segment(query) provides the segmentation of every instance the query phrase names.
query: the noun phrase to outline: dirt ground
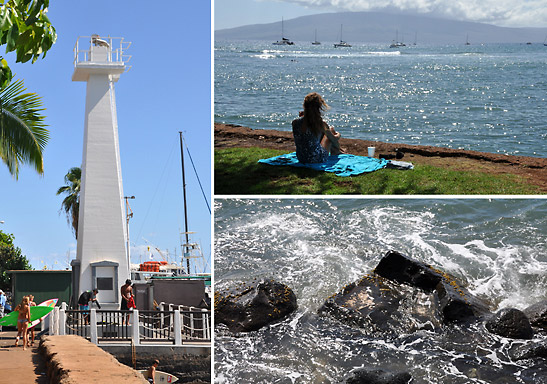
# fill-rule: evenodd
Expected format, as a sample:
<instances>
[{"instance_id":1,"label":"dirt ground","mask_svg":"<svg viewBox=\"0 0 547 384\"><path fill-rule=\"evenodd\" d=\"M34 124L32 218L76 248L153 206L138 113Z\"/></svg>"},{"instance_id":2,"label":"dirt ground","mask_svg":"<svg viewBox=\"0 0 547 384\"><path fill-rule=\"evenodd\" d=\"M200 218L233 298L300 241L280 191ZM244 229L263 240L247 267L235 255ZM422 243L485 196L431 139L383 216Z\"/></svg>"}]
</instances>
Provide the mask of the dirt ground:
<instances>
[{"instance_id":1,"label":"dirt ground","mask_svg":"<svg viewBox=\"0 0 547 384\"><path fill-rule=\"evenodd\" d=\"M2 374L0 374L0 384L9 383L36 383L47 384L49 381L46 375L47 369L44 359L38 351L38 340L35 341L34 347L23 350L21 340L18 347L14 347L15 338L17 334L16 330L0 332L0 367Z\"/></svg>"},{"instance_id":2,"label":"dirt ground","mask_svg":"<svg viewBox=\"0 0 547 384\"><path fill-rule=\"evenodd\" d=\"M471 170L494 174L512 174L524 177L530 184L538 186L543 194L547 193L547 158L516 156L429 146L421 146L341 138L341 145L348 153L367 156L367 147L372 146L376 148L376 157L381 154L394 155L397 151L404 152L404 157L400 160L410 162L416 165L428 165L461 171ZM253 129L236 125L215 123L214 128L214 148L251 147L258 147L285 150L291 152L295 150L294 141L291 132Z\"/></svg>"}]
</instances>

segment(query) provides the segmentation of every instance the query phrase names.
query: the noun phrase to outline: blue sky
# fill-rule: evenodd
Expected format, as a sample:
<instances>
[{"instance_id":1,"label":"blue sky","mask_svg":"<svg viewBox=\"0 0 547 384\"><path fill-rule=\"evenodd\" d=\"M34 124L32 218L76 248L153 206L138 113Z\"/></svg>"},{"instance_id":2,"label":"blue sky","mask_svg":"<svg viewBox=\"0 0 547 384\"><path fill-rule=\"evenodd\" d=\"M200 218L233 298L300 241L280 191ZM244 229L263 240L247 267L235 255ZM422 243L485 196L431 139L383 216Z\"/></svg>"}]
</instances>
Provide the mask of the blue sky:
<instances>
[{"instance_id":1,"label":"blue sky","mask_svg":"<svg viewBox=\"0 0 547 384\"><path fill-rule=\"evenodd\" d=\"M375 11L403 12L433 15L450 19L481 22L508 27L544 27L547 23L547 8L545 0L522 0L518 1L510 0L355 0L349 1L329 0L215 0L214 26L215 30L253 24L259 24L277 22L283 17L287 20L306 15L331 12Z\"/></svg>"},{"instance_id":2,"label":"blue sky","mask_svg":"<svg viewBox=\"0 0 547 384\"><path fill-rule=\"evenodd\" d=\"M45 151L45 173L42 178L27 166L22 169L17 180L12 178L4 164L0 162L0 222L0 230L15 235L15 242L29 259L34 268L65 269L68 260L75 258L76 242L64 215L59 213L62 199L55 191L63 184L64 175L72 166L81 166L82 158L86 83L71 81L73 69L73 49L78 36L89 36L95 33L104 36L122 37L133 43L127 52L132 58L128 64L132 66L115 85L124 195L137 197L130 202L134 215L130 222L130 238L132 246L132 261L147 261L146 246L151 245L181 256L179 232L184 228L179 131L183 132L208 200L211 205L211 10L209 1L173 1L165 3L94 0L90 1L51 0L48 16L57 30L58 40L46 57L34 63L16 64L13 53L1 55L8 60L16 79L23 79L27 90L39 94L43 100L51 137ZM206 257L210 257L211 222L209 212L186 151L185 153L189 230L197 232L192 239L201 243ZM156 252L156 260L162 259Z\"/></svg>"}]
</instances>

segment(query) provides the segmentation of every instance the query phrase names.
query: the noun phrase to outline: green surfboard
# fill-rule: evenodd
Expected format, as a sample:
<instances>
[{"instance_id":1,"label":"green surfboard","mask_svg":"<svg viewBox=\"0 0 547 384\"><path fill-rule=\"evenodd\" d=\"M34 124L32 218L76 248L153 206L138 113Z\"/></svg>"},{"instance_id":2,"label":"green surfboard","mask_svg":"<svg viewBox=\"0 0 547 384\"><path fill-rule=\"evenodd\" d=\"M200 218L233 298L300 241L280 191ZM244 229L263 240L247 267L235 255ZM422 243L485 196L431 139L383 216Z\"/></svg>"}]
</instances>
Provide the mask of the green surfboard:
<instances>
[{"instance_id":1,"label":"green surfboard","mask_svg":"<svg viewBox=\"0 0 547 384\"><path fill-rule=\"evenodd\" d=\"M35 306L30 307L30 312L31 322L35 320L39 319L47 314L53 310L53 307ZM19 311L14 311L0 319L0 326L17 326L17 322L19 313Z\"/></svg>"}]
</instances>

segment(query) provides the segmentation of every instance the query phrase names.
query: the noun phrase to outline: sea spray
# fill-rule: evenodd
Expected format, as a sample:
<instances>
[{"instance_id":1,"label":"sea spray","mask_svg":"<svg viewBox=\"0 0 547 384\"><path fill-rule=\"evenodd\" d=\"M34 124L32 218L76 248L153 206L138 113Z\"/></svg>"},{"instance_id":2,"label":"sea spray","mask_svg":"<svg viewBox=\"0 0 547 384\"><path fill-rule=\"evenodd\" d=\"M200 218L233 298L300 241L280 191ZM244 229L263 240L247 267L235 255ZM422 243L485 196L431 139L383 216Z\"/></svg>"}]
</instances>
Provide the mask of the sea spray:
<instances>
[{"instance_id":1,"label":"sea spray","mask_svg":"<svg viewBox=\"0 0 547 384\"><path fill-rule=\"evenodd\" d=\"M490 299L499 307L518 302L520 309L546 298L547 277L547 201L524 199L509 200L467 199L408 200L364 199L299 200L285 199L239 200L217 200L215 212L215 267L216 289L227 288L234 282L256 277L271 278L291 286L298 298L299 308L296 313L280 322L237 338L219 326L216 330L215 347L215 373L226 382L255 383L307 383L336 382L356 367L389 369L395 372L410 371L415 383L468 383L517 382L534 384L547 373L543 363L532 360L514 361L510 352L529 341L503 339L491 334L479 323L469 326L450 325L440 333L425 330L391 339L367 336L360 330L316 313L326 299L347 284L359 279L373 269L388 249L397 249L418 260L449 272L467 283L472 294ZM531 342L545 340L545 336L537 335Z\"/></svg>"}]
</instances>

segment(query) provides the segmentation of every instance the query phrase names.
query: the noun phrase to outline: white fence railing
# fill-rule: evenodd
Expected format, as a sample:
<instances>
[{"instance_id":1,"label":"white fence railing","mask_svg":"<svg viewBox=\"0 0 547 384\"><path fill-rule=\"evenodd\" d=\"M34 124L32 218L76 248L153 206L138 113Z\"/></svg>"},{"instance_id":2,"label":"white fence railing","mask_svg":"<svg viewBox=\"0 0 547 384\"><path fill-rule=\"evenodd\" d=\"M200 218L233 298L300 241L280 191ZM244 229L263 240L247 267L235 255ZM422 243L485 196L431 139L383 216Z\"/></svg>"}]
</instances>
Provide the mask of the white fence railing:
<instances>
[{"instance_id":1,"label":"white fence railing","mask_svg":"<svg viewBox=\"0 0 547 384\"><path fill-rule=\"evenodd\" d=\"M94 343L107 342L126 343L135 345L166 344L182 345L189 342L210 342L211 336L211 312L204 309L173 306L166 310L141 311L137 310L126 311L116 310L102 310L92 309L88 311L68 310L65 302L60 307L56 307L49 317L49 335L60 335L75 334L87 338Z\"/></svg>"},{"instance_id":2,"label":"white fence railing","mask_svg":"<svg viewBox=\"0 0 547 384\"><path fill-rule=\"evenodd\" d=\"M181 319L183 330L183 334L190 338L196 337L202 335L198 337L205 337L206 339L210 339L210 326L205 326L210 324L210 310L189 306L169 304L162 302L159 305L159 311L176 311L178 310L181 315Z\"/></svg>"},{"instance_id":3,"label":"white fence railing","mask_svg":"<svg viewBox=\"0 0 547 384\"><path fill-rule=\"evenodd\" d=\"M124 41L124 38L118 37L101 37L97 35L91 36L79 36L74 47L74 66L83 62L92 62L98 59L100 62L117 63L126 63L131 60L131 56L124 53L132 43L130 42Z\"/></svg>"}]
</instances>

